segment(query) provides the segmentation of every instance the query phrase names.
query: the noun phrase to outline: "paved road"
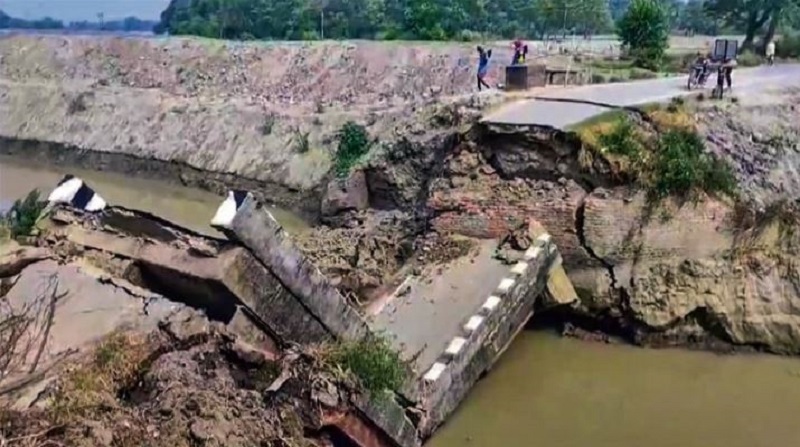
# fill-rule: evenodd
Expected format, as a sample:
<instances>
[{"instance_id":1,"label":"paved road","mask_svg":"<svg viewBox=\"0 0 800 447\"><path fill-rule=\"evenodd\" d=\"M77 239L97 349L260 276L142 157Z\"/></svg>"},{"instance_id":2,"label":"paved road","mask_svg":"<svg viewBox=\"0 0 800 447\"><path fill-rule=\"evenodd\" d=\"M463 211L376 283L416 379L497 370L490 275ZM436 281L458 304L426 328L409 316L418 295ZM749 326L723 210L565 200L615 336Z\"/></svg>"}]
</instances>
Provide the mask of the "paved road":
<instances>
[{"instance_id":1,"label":"paved road","mask_svg":"<svg viewBox=\"0 0 800 447\"><path fill-rule=\"evenodd\" d=\"M665 101L675 96L690 94L686 87L686 76L624 83L596 85L562 89L555 89L551 92L543 92L539 97L566 98L581 99L621 106L630 106ZM551 102L533 99L525 100L510 104L484 117L483 122L510 124L533 124L564 128L608 110L606 108L589 105ZM800 84L800 64L765 66L753 68L739 69L734 72L734 93L739 94L782 85ZM713 73L706 88L709 92L717 78Z\"/></svg>"}]
</instances>

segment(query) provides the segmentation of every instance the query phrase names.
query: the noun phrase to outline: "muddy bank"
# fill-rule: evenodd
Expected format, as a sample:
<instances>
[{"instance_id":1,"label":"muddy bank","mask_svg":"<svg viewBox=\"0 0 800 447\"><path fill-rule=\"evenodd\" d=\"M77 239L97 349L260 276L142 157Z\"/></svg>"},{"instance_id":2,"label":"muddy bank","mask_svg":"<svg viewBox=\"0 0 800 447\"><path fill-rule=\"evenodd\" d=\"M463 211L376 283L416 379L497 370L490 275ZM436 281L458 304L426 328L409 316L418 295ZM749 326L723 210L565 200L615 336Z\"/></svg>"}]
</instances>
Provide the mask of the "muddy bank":
<instances>
[{"instance_id":1,"label":"muddy bank","mask_svg":"<svg viewBox=\"0 0 800 447\"><path fill-rule=\"evenodd\" d=\"M334 376L314 354L295 352L276 358L238 343L235 338L216 328L197 328L186 330L165 326L160 330L143 334L117 334L101 342L98 348L74 363L53 385L39 407L20 413L5 410L0 413L0 430L5 439L28 438L40 443L61 443L69 445L169 446L200 445L217 446L284 445L351 446L356 444L343 433L342 427L351 435L360 428L367 433L363 422L353 415L349 402L351 385Z\"/></svg>"}]
</instances>

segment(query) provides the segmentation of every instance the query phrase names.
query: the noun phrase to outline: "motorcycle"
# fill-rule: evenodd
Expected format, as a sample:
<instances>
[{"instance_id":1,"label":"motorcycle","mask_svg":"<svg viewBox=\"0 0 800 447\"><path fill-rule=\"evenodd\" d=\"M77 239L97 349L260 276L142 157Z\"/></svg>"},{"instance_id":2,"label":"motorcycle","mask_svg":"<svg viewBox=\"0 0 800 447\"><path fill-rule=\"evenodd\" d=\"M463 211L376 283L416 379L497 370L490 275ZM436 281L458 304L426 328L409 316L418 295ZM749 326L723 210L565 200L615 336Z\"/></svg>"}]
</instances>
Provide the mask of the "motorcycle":
<instances>
[{"instance_id":1,"label":"motorcycle","mask_svg":"<svg viewBox=\"0 0 800 447\"><path fill-rule=\"evenodd\" d=\"M691 90L696 87L700 87L701 88L705 86L708 77L708 73L702 64L697 64L692 67L688 78L687 85L687 89Z\"/></svg>"}]
</instances>

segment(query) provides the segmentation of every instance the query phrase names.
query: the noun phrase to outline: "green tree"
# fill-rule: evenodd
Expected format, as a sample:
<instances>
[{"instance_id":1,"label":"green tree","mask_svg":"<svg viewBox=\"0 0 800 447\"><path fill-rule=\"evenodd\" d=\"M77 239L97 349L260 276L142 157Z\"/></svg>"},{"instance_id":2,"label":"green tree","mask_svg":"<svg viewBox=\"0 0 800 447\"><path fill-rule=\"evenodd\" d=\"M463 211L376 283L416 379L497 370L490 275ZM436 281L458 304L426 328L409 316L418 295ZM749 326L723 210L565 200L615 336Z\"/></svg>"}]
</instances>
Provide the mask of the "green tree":
<instances>
[{"instance_id":1,"label":"green tree","mask_svg":"<svg viewBox=\"0 0 800 447\"><path fill-rule=\"evenodd\" d=\"M705 0L689 0L681 9L678 16L677 28L683 30L695 33L710 35L716 35L718 31L717 21L713 17L709 15L705 7Z\"/></svg>"},{"instance_id":2,"label":"green tree","mask_svg":"<svg viewBox=\"0 0 800 447\"><path fill-rule=\"evenodd\" d=\"M618 32L621 40L634 60L634 64L640 67L653 70L657 70L661 65L665 51L668 47L669 29L668 17L662 5L655 0L633 0L628 10L617 24Z\"/></svg>"},{"instance_id":3,"label":"green tree","mask_svg":"<svg viewBox=\"0 0 800 447\"><path fill-rule=\"evenodd\" d=\"M753 50L755 46L755 38L768 24L765 40L773 38L784 12L789 12L798 4L798 0L708 0L705 6L711 16L738 30L744 31L745 37L741 46L741 51Z\"/></svg>"},{"instance_id":4,"label":"green tree","mask_svg":"<svg viewBox=\"0 0 800 447\"><path fill-rule=\"evenodd\" d=\"M314 39L323 37L329 39L353 38L408 39L423 39L430 40L502 37L506 38L529 37L557 31L598 32L610 30L611 22L607 0L263 0L171 0L161 16L161 20L155 30L160 33L187 34L230 39Z\"/></svg>"}]
</instances>

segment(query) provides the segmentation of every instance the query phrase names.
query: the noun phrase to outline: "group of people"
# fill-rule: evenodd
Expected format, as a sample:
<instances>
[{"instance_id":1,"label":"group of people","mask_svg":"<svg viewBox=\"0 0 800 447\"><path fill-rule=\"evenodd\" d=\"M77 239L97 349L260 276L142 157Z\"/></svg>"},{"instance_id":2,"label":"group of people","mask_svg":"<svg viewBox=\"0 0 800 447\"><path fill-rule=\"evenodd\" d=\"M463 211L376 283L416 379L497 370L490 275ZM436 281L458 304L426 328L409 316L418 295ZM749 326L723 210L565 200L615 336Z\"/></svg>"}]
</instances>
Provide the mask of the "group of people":
<instances>
[{"instance_id":1,"label":"group of people","mask_svg":"<svg viewBox=\"0 0 800 447\"><path fill-rule=\"evenodd\" d=\"M724 88L726 83L729 90L732 88L732 73L737 64L736 59L734 58L726 58L717 66L717 84L720 89ZM698 53L695 62L695 69L699 71L700 84L704 84L710 73L709 73L712 61L713 60L711 54L706 54Z\"/></svg>"},{"instance_id":2,"label":"group of people","mask_svg":"<svg viewBox=\"0 0 800 447\"><path fill-rule=\"evenodd\" d=\"M486 82L486 76L488 72L489 63L492 55L492 49L485 50L482 46L477 46L477 51L479 56L479 60L477 74L477 82L478 90L481 91L484 87L488 89L492 87ZM524 63L528 53L528 46L518 39L513 42L513 47L514 51L511 63L513 65L523 64Z\"/></svg>"},{"instance_id":3,"label":"group of people","mask_svg":"<svg viewBox=\"0 0 800 447\"><path fill-rule=\"evenodd\" d=\"M732 89L732 73L738 64L735 57L725 57L718 66L717 71L717 88L720 94L727 87L728 91ZM695 65L700 71L701 80L707 79L711 63L713 59L710 53L706 54L698 53L695 61ZM775 45L774 41L770 40L765 47L765 54L768 64L771 65L774 63L775 51Z\"/></svg>"}]
</instances>

